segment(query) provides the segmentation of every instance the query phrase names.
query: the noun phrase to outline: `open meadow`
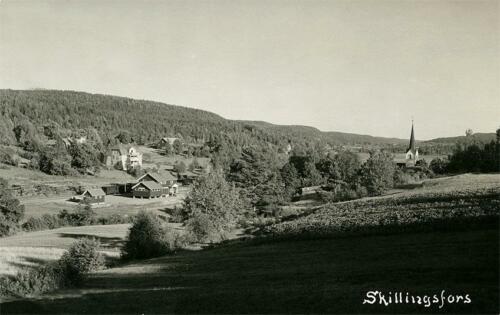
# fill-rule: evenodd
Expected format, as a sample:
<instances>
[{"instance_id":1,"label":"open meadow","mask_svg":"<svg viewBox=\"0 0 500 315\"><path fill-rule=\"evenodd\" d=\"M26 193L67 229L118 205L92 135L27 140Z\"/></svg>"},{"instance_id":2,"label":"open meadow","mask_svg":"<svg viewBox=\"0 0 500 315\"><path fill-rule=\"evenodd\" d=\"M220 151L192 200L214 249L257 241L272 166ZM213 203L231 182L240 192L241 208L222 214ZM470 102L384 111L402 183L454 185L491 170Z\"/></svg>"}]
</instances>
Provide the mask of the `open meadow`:
<instances>
[{"instance_id":1,"label":"open meadow","mask_svg":"<svg viewBox=\"0 0 500 315\"><path fill-rule=\"evenodd\" d=\"M57 260L72 243L81 238L88 237L94 238L100 241L102 248L102 252L111 257L119 257L119 249L127 234L130 224L118 224L116 225L101 225L74 227L65 227L56 229L33 232L22 232L16 235L8 237L0 238L0 275L12 275L23 268L36 267L47 262Z\"/></svg>"},{"instance_id":2,"label":"open meadow","mask_svg":"<svg viewBox=\"0 0 500 315\"><path fill-rule=\"evenodd\" d=\"M2 304L2 314L27 313L59 314L80 313L98 314L233 313L440 313L457 313L476 314L494 311L498 295L498 229L485 229L472 231L413 233L397 235L260 243L242 243L196 252L181 252L175 255L130 264L98 272L91 277L82 288L58 291L39 299L16 301ZM436 305L426 308L421 305L367 305L362 302L369 290L410 292L415 295L433 295L445 290L446 294L469 294L473 304L445 304L443 310Z\"/></svg>"},{"instance_id":3,"label":"open meadow","mask_svg":"<svg viewBox=\"0 0 500 315\"><path fill-rule=\"evenodd\" d=\"M155 259L134 262L94 273L83 287L50 293L38 299L11 301L2 304L3 313L93 313L279 313L464 313L468 314L493 313L498 310L499 246L499 227L498 220L500 183L497 175L465 175L437 179L425 182L421 187L387 196L322 206L309 214L268 226L268 232L281 237L259 237L249 240L232 240L218 246L199 251L183 251ZM77 238L84 234L99 236L105 246L110 242L118 247L126 232L126 225L85 227L78 233L73 228L31 233L5 239L2 248L48 244L58 244L50 248L65 248L69 243L63 235L67 232ZM415 304L362 304L369 290L416 295L457 295L470 295L472 304L433 304L426 306ZM358 229L371 224L380 228L368 231ZM412 228L405 228L406 220L413 224ZM322 233L309 233L311 228ZM445 224L435 224L434 218ZM453 221L456 215L461 219L457 222ZM404 228L389 228L400 225Z\"/></svg>"}]
</instances>

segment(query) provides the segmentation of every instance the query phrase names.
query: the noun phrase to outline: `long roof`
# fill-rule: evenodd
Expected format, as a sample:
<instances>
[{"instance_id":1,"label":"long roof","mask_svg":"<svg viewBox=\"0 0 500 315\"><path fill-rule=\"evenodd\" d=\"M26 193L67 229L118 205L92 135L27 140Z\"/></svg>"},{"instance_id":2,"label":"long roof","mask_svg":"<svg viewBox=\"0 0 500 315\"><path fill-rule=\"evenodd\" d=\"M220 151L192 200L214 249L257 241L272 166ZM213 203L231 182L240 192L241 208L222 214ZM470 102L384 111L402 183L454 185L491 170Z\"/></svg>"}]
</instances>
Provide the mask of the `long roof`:
<instances>
[{"instance_id":1,"label":"long roof","mask_svg":"<svg viewBox=\"0 0 500 315\"><path fill-rule=\"evenodd\" d=\"M150 176L154 181L159 183L168 181L177 180L177 177L173 176L170 172L163 173L161 174L148 172L137 179L138 183L140 181L147 176Z\"/></svg>"},{"instance_id":2,"label":"long roof","mask_svg":"<svg viewBox=\"0 0 500 315\"><path fill-rule=\"evenodd\" d=\"M158 189L162 189L163 187L159 184L157 182L151 181L144 181L136 184L131 188L134 189L137 187L137 186L142 185L148 189L149 190Z\"/></svg>"}]
</instances>

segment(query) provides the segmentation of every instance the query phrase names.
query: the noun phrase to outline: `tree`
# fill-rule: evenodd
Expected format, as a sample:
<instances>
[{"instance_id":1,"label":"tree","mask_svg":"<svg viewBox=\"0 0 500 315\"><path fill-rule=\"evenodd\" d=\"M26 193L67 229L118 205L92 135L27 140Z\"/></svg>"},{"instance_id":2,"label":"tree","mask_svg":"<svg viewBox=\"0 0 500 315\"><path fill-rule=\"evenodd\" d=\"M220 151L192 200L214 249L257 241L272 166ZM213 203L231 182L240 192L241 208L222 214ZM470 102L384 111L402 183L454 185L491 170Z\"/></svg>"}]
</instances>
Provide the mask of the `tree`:
<instances>
[{"instance_id":1,"label":"tree","mask_svg":"<svg viewBox=\"0 0 500 315\"><path fill-rule=\"evenodd\" d=\"M201 166L197 158L195 157L189 165L188 169L189 171L193 171L201 167Z\"/></svg>"},{"instance_id":2,"label":"tree","mask_svg":"<svg viewBox=\"0 0 500 315\"><path fill-rule=\"evenodd\" d=\"M46 146L41 148L39 152L38 166L41 171L48 174L55 175L70 175L75 173L71 166L71 158L68 153L62 141L57 141L55 147Z\"/></svg>"},{"instance_id":3,"label":"tree","mask_svg":"<svg viewBox=\"0 0 500 315\"><path fill-rule=\"evenodd\" d=\"M174 154L175 152L171 144L167 141L164 145L164 149L165 155L170 156Z\"/></svg>"},{"instance_id":4,"label":"tree","mask_svg":"<svg viewBox=\"0 0 500 315\"><path fill-rule=\"evenodd\" d=\"M363 186L365 186L370 195L379 195L381 194L393 186L395 167L392 155L389 153L382 151L371 153L370 157L361 168L361 182Z\"/></svg>"},{"instance_id":5,"label":"tree","mask_svg":"<svg viewBox=\"0 0 500 315\"><path fill-rule=\"evenodd\" d=\"M186 172L187 166L186 168L186 164L182 161L179 162L174 165L174 171L178 173L182 173Z\"/></svg>"},{"instance_id":6,"label":"tree","mask_svg":"<svg viewBox=\"0 0 500 315\"><path fill-rule=\"evenodd\" d=\"M217 170L204 177L200 177L193 185L192 189L189 193L184 201L183 212L187 227L198 241L217 241L225 238L227 233L235 226L237 220L243 213L243 204L239 196L239 191L226 181L221 170Z\"/></svg>"},{"instance_id":7,"label":"tree","mask_svg":"<svg viewBox=\"0 0 500 315\"><path fill-rule=\"evenodd\" d=\"M20 204L19 200L12 196L8 182L4 179L0 177L0 236L4 236L12 234L19 228L19 222L23 219L24 215L24 206Z\"/></svg>"},{"instance_id":8,"label":"tree","mask_svg":"<svg viewBox=\"0 0 500 315\"><path fill-rule=\"evenodd\" d=\"M435 174L444 174L447 170L448 162L444 159L438 157L436 158L435 158L430 162L429 167Z\"/></svg>"},{"instance_id":9,"label":"tree","mask_svg":"<svg viewBox=\"0 0 500 315\"><path fill-rule=\"evenodd\" d=\"M280 163L276 152L264 148L250 147L244 148L240 158L233 161L230 166L228 179L238 187L243 197L249 201L254 206L258 206L263 204L261 200L262 196L268 192L272 187L273 192L277 198L277 202L283 198L283 190L278 166ZM280 191L274 188L281 187Z\"/></svg>"},{"instance_id":10,"label":"tree","mask_svg":"<svg viewBox=\"0 0 500 315\"><path fill-rule=\"evenodd\" d=\"M301 180L298 172L294 166L294 165L290 163L286 163L281 170L281 177L284 184L284 190L287 197L290 198L294 195L298 188L300 188L301 184Z\"/></svg>"},{"instance_id":11,"label":"tree","mask_svg":"<svg viewBox=\"0 0 500 315\"><path fill-rule=\"evenodd\" d=\"M166 240L167 232L167 228L158 216L150 212L140 211L137 216L132 226L129 231L125 244L122 250L122 256L127 259L140 259L156 257L166 254L172 249Z\"/></svg>"},{"instance_id":12,"label":"tree","mask_svg":"<svg viewBox=\"0 0 500 315\"><path fill-rule=\"evenodd\" d=\"M94 172L99 171L100 167L100 161L99 163L98 153L91 145L87 143L83 143L79 144L74 142L70 147L69 152L72 158L71 162L71 166L76 169L81 173L86 173L84 172L90 171Z\"/></svg>"},{"instance_id":13,"label":"tree","mask_svg":"<svg viewBox=\"0 0 500 315\"><path fill-rule=\"evenodd\" d=\"M174 151L176 154L180 154L183 153L183 147L182 142L178 139L176 139L173 143L173 147Z\"/></svg>"}]
</instances>

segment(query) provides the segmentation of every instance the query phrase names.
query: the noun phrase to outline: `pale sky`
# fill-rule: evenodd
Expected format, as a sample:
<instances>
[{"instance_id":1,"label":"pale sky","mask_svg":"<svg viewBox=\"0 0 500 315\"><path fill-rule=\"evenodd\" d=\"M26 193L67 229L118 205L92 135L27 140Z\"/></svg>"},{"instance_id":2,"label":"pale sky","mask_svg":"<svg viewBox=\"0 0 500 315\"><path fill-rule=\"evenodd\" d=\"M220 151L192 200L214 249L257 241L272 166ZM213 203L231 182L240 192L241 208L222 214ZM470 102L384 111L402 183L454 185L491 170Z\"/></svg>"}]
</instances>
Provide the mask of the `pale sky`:
<instances>
[{"instance_id":1,"label":"pale sky","mask_svg":"<svg viewBox=\"0 0 500 315\"><path fill-rule=\"evenodd\" d=\"M413 115L417 139L462 135L468 127L475 132L493 132L500 124L500 1L380 1L376 0L346 1L282 0L212 1L16 1L0 0L0 88L22 89L41 88L85 91L151 100L209 110L229 119L262 120L274 123L310 125L325 131L340 131L391 137L408 138Z\"/></svg>"}]
</instances>

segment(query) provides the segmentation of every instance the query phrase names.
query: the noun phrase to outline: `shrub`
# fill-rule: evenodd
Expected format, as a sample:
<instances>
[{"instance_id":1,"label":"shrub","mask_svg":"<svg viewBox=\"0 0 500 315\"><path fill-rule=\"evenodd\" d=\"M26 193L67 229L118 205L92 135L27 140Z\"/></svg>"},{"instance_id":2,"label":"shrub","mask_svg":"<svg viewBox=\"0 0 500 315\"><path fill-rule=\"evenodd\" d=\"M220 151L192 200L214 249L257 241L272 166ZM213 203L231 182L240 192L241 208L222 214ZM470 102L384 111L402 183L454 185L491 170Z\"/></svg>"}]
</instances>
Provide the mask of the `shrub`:
<instances>
[{"instance_id":1,"label":"shrub","mask_svg":"<svg viewBox=\"0 0 500 315\"><path fill-rule=\"evenodd\" d=\"M393 161L392 155L386 152L380 151L371 154L369 158L362 167L361 172L361 182L366 188L370 195L380 195L388 189L393 187L394 174L395 168Z\"/></svg>"},{"instance_id":2,"label":"shrub","mask_svg":"<svg viewBox=\"0 0 500 315\"><path fill-rule=\"evenodd\" d=\"M97 252L101 244L96 239L85 238L74 243L65 254L64 253L60 260L60 264L65 276L69 283L76 284L80 283L85 277L88 272L96 271L104 267L104 259L101 253Z\"/></svg>"},{"instance_id":3,"label":"shrub","mask_svg":"<svg viewBox=\"0 0 500 315\"><path fill-rule=\"evenodd\" d=\"M124 224L133 222L133 216L124 215L116 214L112 214L112 215L100 217L97 220L98 223L102 225L119 224Z\"/></svg>"},{"instance_id":4,"label":"shrub","mask_svg":"<svg viewBox=\"0 0 500 315\"><path fill-rule=\"evenodd\" d=\"M8 235L13 234L19 229L20 222L24 216L24 206L20 204L19 200L13 197L9 186L7 181L0 177L0 237Z\"/></svg>"},{"instance_id":5,"label":"shrub","mask_svg":"<svg viewBox=\"0 0 500 315\"><path fill-rule=\"evenodd\" d=\"M68 221L62 217L55 215L44 214L42 217L38 218L30 217L22 226L23 231L37 231L57 228L70 225ZM65 211L67 210L62 210Z\"/></svg>"},{"instance_id":6,"label":"shrub","mask_svg":"<svg viewBox=\"0 0 500 315\"><path fill-rule=\"evenodd\" d=\"M140 259L156 257L166 254L175 250L180 243L180 238L176 241L178 237L173 231L169 231L164 225L161 219L156 215L150 212L140 211L130 229L125 245L122 249L122 257L125 259Z\"/></svg>"},{"instance_id":7,"label":"shrub","mask_svg":"<svg viewBox=\"0 0 500 315\"><path fill-rule=\"evenodd\" d=\"M204 213L196 213L188 220L186 225L189 236L193 241L202 242L214 242L222 240L226 238L226 233L220 230L214 222L210 218L210 216Z\"/></svg>"},{"instance_id":8,"label":"shrub","mask_svg":"<svg viewBox=\"0 0 500 315\"><path fill-rule=\"evenodd\" d=\"M13 277L0 278L0 296L7 296L26 297L35 296L47 292L55 290L64 286L66 282L60 265L56 262L41 267L36 269L29 269L23 270Z\"/></svg>"}]
</instances>

